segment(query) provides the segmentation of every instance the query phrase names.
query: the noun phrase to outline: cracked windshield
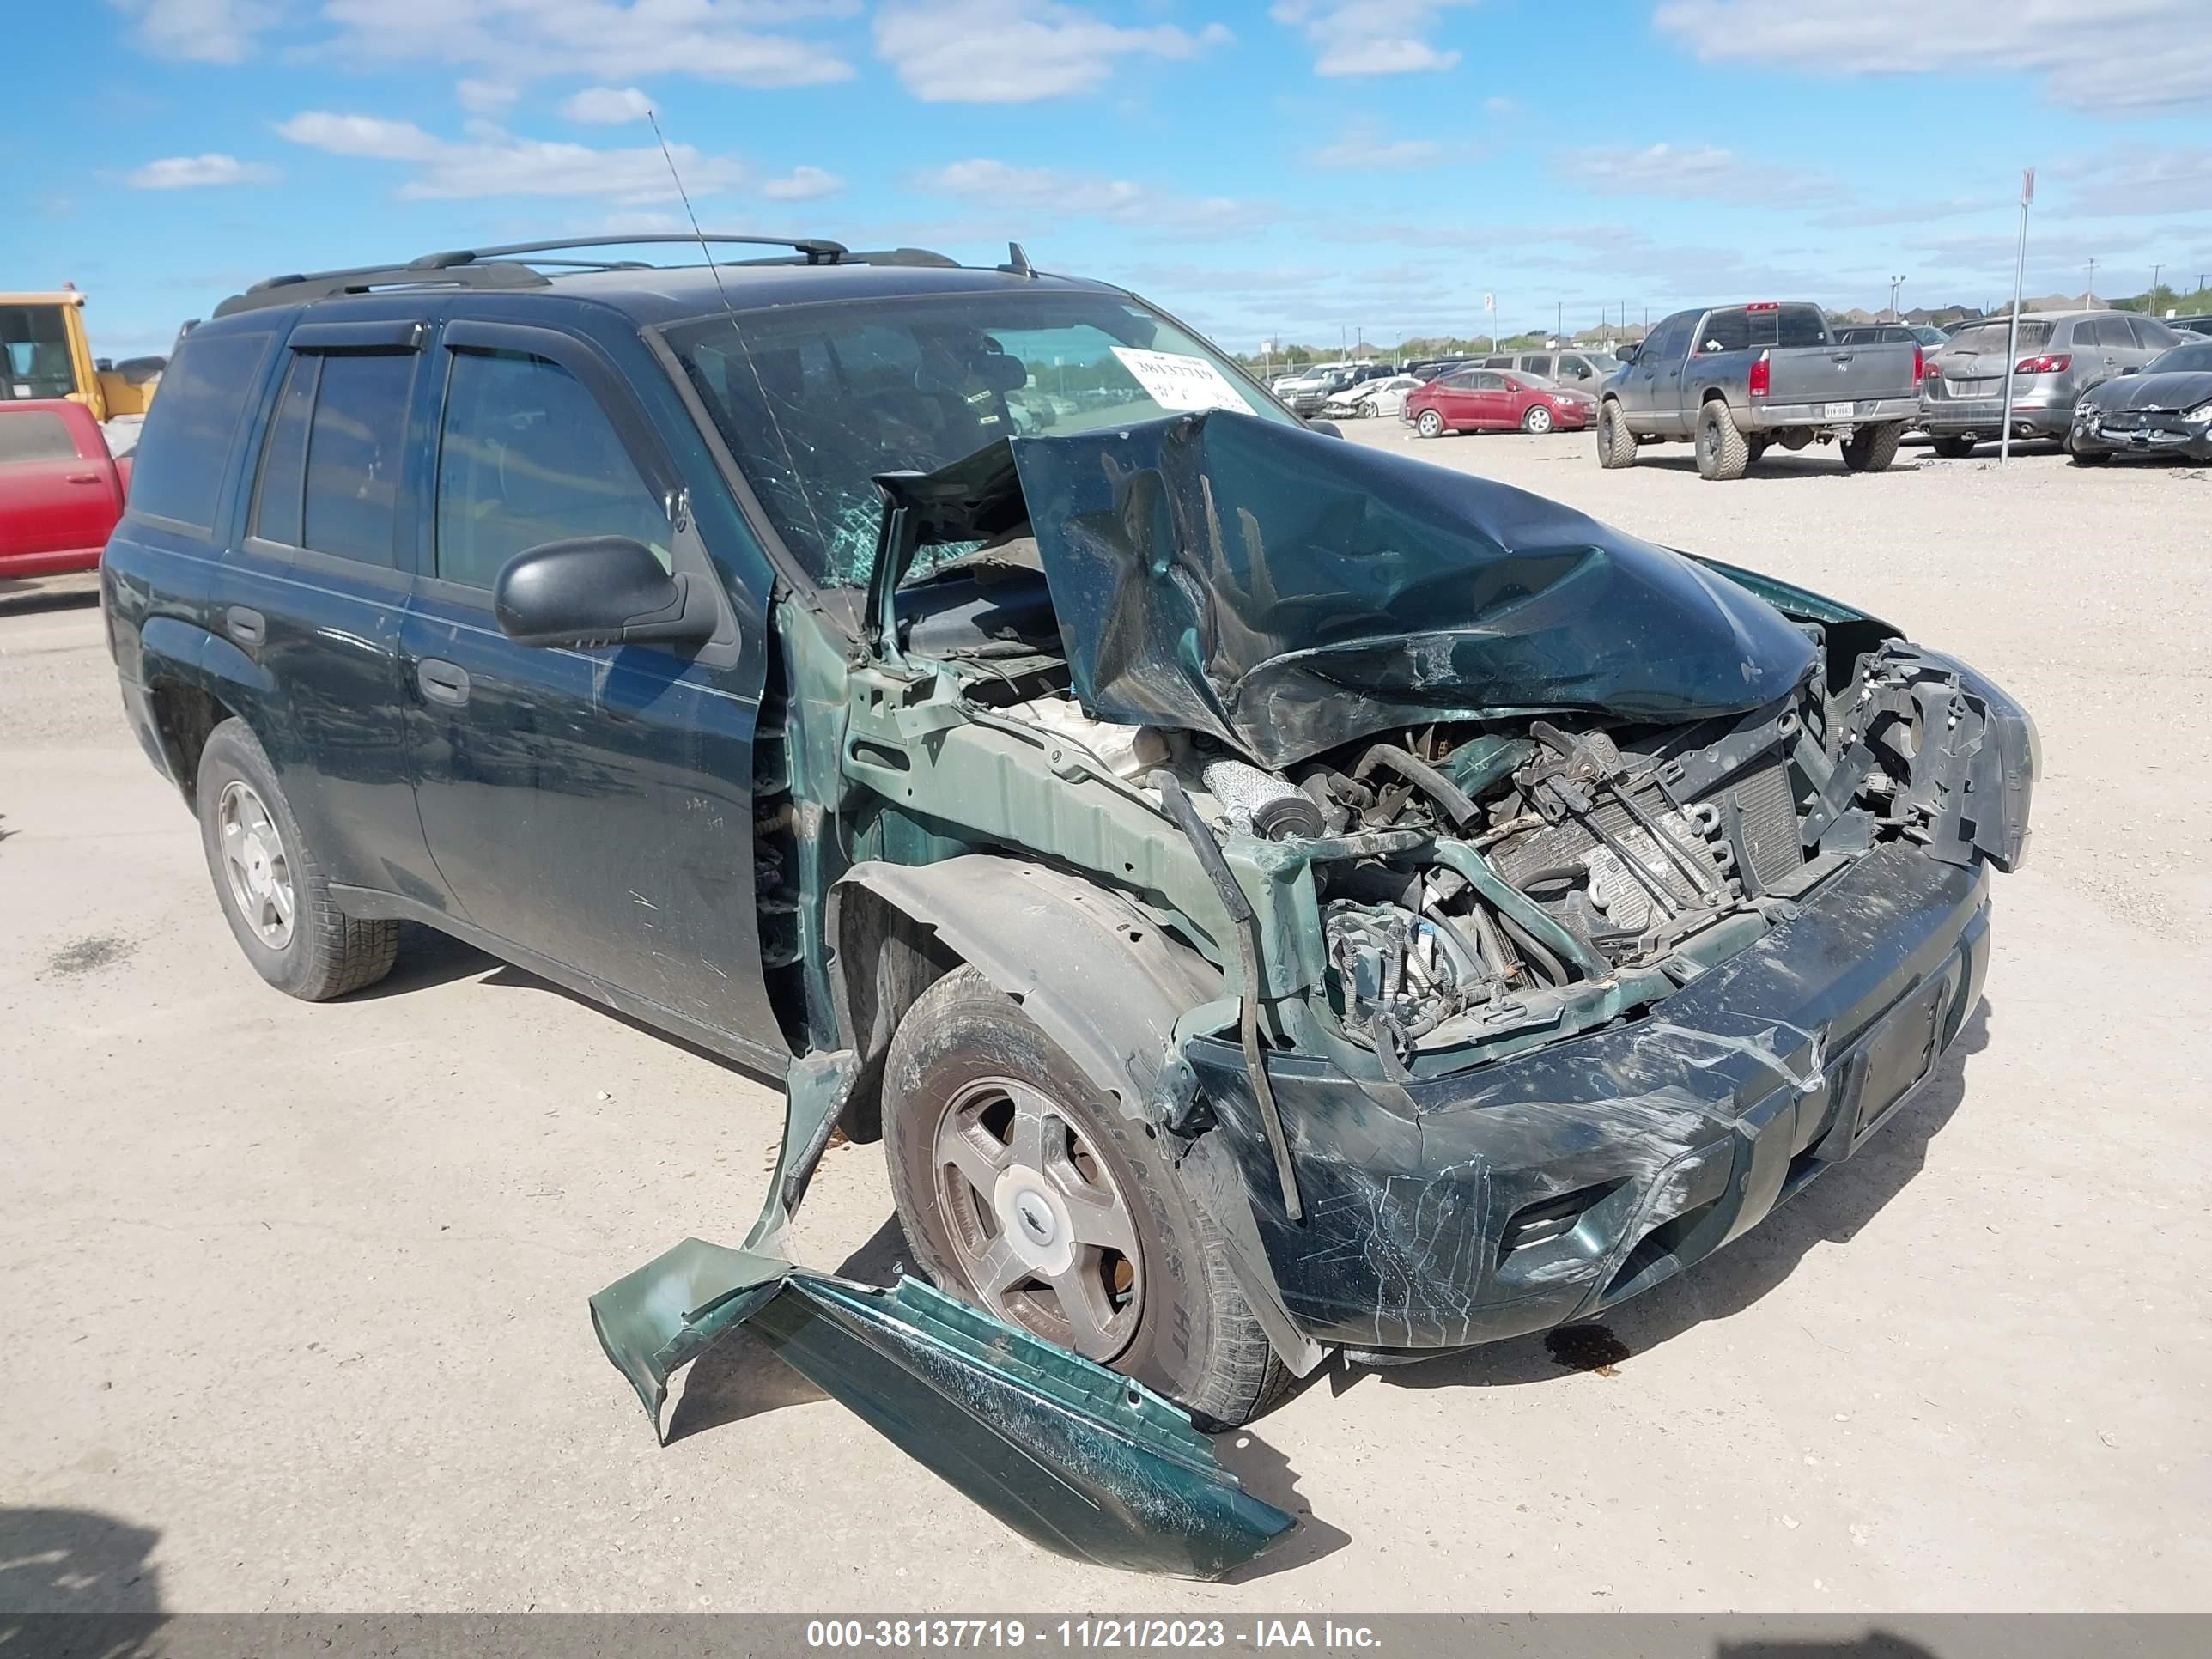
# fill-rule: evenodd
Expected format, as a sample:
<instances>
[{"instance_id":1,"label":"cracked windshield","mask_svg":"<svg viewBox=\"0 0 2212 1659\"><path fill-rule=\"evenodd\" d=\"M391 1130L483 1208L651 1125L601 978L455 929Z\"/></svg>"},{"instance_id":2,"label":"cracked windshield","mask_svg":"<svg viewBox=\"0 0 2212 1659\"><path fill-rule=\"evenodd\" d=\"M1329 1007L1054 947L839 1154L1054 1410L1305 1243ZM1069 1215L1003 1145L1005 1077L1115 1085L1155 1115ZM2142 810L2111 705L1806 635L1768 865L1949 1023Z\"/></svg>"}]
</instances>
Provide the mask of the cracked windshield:
<instances>
[{"instance_id":1,"label":"cracked windshield","mask_svg":"<svg viewBox=\"0 0 2212 1659\"><path fill-rule=\"evenodd\" d=\"M1116 295L1065 291L819 304L738 318L721 316L671 331L671 339L737 459L786 543L812 572L830 584L865 586L872 562L880 514L873 477L890 471L933 471L1005 436L1069 433L1146 421L1178 411L1227 407L1284 422L1291 418L1202 343L1145 307Z\"/></svg>"}]
</instances>

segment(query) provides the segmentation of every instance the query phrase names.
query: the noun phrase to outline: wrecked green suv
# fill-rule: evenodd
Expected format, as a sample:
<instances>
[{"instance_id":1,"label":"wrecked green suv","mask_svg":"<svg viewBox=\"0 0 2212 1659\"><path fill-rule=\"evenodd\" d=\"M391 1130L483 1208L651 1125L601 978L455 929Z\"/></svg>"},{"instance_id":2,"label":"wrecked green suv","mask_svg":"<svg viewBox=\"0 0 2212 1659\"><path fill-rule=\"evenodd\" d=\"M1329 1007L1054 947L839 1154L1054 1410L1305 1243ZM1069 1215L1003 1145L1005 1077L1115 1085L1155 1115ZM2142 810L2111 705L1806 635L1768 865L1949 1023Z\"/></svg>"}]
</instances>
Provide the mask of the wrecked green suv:
<instances>
[{"instance_id":1,"label":"wrecked green suv","mask_svg":"<svg viewBox=\"0 0 2212 1659\"><path fill-rule=\"evenodd\" d=\"M1211 1461L1160 1395L1211 1426L1249 1420L1335 1349L1358 1363L1398 1363L1584 1318L1660 1282L1741 1233L1877 1131L1961 1029L1986 968L1988 872L2021 863L2038 754L2027 714L1978 674L1841 604L1650 544L1540 498L1310 428L1197 337L1108 285L813 241L714 269L539 268L544 244L262 283L186 337L143 436L131 501L102 578L125 701L144 745L200 814L216 892L249 958L295 994L337 995L387 969L401 921L426 922L791 1085L784 1162L745 1251L689 1244L597 1299L601 1340L656 1411L670 1370L728 1324L749 1320L894 1431L927 1407L853 1384L836 1344L901 1352L971 1433L1020 1417L975 1391L1009 1386L1091 1427L1040 1458L1063 1476L1108 1438L1203 1486ZM936 1284L876 1292L788 1269L780 1231L834 1131L883 1145L912 1256ZM935 1464L974 1490L999 1478L929 1433ZM1030 1516L1031 1531L1101 1559L1142 1559ZM1175 1557L1176 1571L1222 1571L1241 1543Z\"/></svg>"}]
</instances>

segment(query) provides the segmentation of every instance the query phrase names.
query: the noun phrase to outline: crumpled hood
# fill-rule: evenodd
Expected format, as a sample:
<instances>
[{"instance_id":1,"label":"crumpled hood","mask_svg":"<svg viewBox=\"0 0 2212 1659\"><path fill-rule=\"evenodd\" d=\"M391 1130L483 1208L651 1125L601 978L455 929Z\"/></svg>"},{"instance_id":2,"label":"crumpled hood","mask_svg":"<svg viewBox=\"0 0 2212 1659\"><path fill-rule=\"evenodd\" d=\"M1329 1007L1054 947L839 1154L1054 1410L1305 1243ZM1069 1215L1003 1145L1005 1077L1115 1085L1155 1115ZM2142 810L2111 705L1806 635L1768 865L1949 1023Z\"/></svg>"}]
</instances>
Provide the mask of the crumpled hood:
<instances>
[{"instance_id":1,"label":"crumpled hood","mask_svg":"<svg viewBox=\"0 0 2212 1659\"><path fill-rule=\"evenodd\" d=\"M1582 709L1668 723L1751 709L1785 695L1811 667L1814 649L1804 633L1745 589L1680 556L1529 493L1315 432L1236 413L1212 411L1089 433L1013 439L1011 451L1082 706L1097 719L1210 732L1273 769L1405 725Z\"/></svg>"},{"instance_id":2,"label":"crumpled hood","mask_svg":"<svg viewBox=\"0 0 2212 1659\"><path fill-rule=\"evenodd\" d=\"M2092 397L2100 408L2110 410L2188 410L2212 400L2212 372L2190 371L2116 377L2098 386Z\"/></svg>"}]
</instances>

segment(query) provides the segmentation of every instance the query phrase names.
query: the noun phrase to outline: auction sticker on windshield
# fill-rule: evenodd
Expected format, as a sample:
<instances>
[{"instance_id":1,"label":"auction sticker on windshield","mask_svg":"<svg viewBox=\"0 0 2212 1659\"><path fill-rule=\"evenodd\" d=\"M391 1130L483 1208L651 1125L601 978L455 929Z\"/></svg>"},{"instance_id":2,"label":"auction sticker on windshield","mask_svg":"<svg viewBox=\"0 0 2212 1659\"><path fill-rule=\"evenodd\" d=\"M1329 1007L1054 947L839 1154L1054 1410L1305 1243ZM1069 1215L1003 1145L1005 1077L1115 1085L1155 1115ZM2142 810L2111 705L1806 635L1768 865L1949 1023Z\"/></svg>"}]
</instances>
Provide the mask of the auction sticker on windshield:
<instances>
[{"instance_id":1,"label":"auction sticker on windshield","mask_svg":"<svg viewBox=\"0 0 2212 1659\"><path fill-rule=\"evenodd\" d=\"M1225 409L1250 413L1250 405L1232 384L1212 363L1198 357L1117 346L1111 349L1150 398L1164 409L1182 410Z\"/></svg>"}]
</instances>

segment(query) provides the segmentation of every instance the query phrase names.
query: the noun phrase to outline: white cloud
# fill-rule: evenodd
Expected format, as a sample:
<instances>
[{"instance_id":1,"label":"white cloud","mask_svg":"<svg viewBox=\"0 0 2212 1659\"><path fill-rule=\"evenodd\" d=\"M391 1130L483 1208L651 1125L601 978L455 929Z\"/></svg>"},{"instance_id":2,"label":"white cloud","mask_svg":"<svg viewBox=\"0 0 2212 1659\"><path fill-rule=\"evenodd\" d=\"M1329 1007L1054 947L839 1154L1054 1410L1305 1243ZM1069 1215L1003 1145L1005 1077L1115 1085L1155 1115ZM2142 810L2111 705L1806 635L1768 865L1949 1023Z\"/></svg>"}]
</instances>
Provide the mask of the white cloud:
<instances>
[{"instance_id":1,"label":"white cloud","mask_svg":"<svg viewBox=\"0 0 2212 1659\"><path fill-rule=\"evenodd\" d=\"M514 104L520 96L520 88L511 84L477 78L463 78L455 83L456 98L465 110L475 114L489 115L503 112Z\"/></svg>"},{"instance_id":2,"label":"white cloud","mask_svg":"<svg viewBox=\"0 0 2212 1659\"><path fill-rule=\"evenodd\" d=\"M2093 156L2063 164L2053 171L2068 187L2063 217L2079 218L2125 215L2160 216L2212 210L2212 149L2172 145L2130 144L2110 149Z\"/></svg>"},{"instance_id":3,"label":"white cloud","mask_svg":"<svg viewBox=\"0 0 2212 1659\"><path fill-rule=\"evenodd\" d=\"M1402 169L1432 166L1447 158L1444 147L1435 140L1422 138L1389 139L1374 123L1355 124L1335 141L1312 152L1310 158L1314 165L1330 169L1358 170Z\"/></svg>"},{"instance_id":4,"label":"white cloud","mask_svg":"<svg viewBox=\"0 0 2212 1659\"><path fill-rule=\"evenodd\" d=\"M1627 146L1598 146L1564 150L1553 158L1553 171L1565 182L1601 195L1750 203L1769 203L1774 197L1822 188L1822 181L1814 174L1741 159L1726 149L1710 145L1680 146L1661 143L1639 149Z\"/></svg>"},{"instance_id":5,"label":"white cloud","mask_svg":"<svg viewBox=\"0 0 2212 1659\"><path fill-rule=\"evenodd\" d=\"M579 91L562 103L560 112L570 121L585 124L617 125L644 119L654 109L651 100L638 88L590 87Z\"/></svg>"},{"instance_id":6,"label":"white cloud","mask_svg":"<svg viewBox=\"0 0 2212 1659\"><path fill-rule=\"evenodd\" d=\"M484 125L473 126L468 138L456 142L434 136L414 124L364 116L307 111L278 125L278 134L293 143L337 155L413 164L416 171L397 191L402 199L462 199L507 196L605 198L635 204L674 199L678 194L659 146L613 149L526 139ZM744 181L745 169L733 158L705 155L689 145L671 146L684 184L696 198L737 186Z\"/></svg>"},{"instance_id":7,"label":"white cloud","mask_svg":"<svg viewBox=\"0 0 2212 1659\"><path fill-rule=\"evenodd\" d=\"M241 162L228 154L208 153L198 155L162 158L145 164L126 175L125 182L133 189L163 190L265 183L277 177L276 169L262 164Z\"/></svg>"},{"instance_id":8,"label":"white cloud","mask_svg":"<svg viewBox=\"0 0 2212 1659\"><path fill-rule=\"evenodd\" d=\"M110 0L112 4L136 21L135 38L143 48L160 57L214 63L236 63L252 54L258 35L276 21L280 8L271 0Z\"/></svg>"},{"instance_id":9,"label":"white cloud","mask_svg":"<svg viewBox=\"0 0 2212 1659\"><path fill-rule=\"evenodd\" d=\"M851 79L853 68L834 46L795 32L802 26L850 17L860 0L322 0L322 14L339 32L323 49L351 63L428 61L482 67L504 81L520 82L556 74L580 74L610 82L672 74L760 88L817 85Z\"/></svg>"},{"instance_id":10,"label":"white cloud","mask_svg":"<svg viewBox=\"0 0 2212 1659\"><path fill-rule=\"evenodd\" d=\"M997 160L975 157L921 174L915 182L925 191L990 205L996 210L1041 216L1063 215L1103 219L1122 224L1204 229L1217 236L1273 222L1277 214L1267 205L1226 198L1191 198L1167 193L1132 181L1073 174L1049 168L1018 167Z\"/></svg>"},{"instance_id":11,"label":"white cloud","mask_svg":"<svg viewBox=\"0 0 2212 1659\"><path fill-rule=\"evenodd\" d=\"M1269 13L1277 21L1301 29L1316 52L1315 72L1326 76L1375 76L1449 70L1460 62L1460 52L1437 47L1430 39L1444 11L1473 4L1474 0L1278 0Z\"/></svg>"},{"instance_id":12,"label":"white cloud","mask_svg":"<svg viewBox=\"0 0 2212 1659\"><path fill-rule=\"evenodd\" d=\"M845 181L836 174L817 167L803 165L795 167L788 174L763 182L760 192L769 199L784 202L796 202L816 199L836 193L845 188Z\"/></svg>"},{"instance_id":13,"label":"white cloud","mask_svg":"<svg viewBox=\"0 0 2212 1659\"><path fill-rule=\"evenodd\" d=\"M2212 101L2212 31L2206 30L2203 0L2106 0L2087 6L2073 0L1949 0L1934 14L1923 0L1856 0L1849 6L1775 3L1775 0L1668 0L1655 13L1656 27L1675 36L1706 59L1774 63L1812 73L1857 76L2026 74L2036 78L2051 100L2075 109L2111 114L2166 109Z\"/></svg>"},{"instance_id":14,"label":"white cloud","mask_svg":"<svg viewBox=\"0 0 2212 1659\"><path fill-rule=\"evenodd\" d=\"M876 52L915 96L930 102L1018 103L1090 91L1103 83L1125 58L1188 60L1232 39L1228 30L1215 23L1195 33L1169 25L1128 28L1107 22L1081 7L1048 0L892 0L878 13L873 28Z\"/></svg>"}]
</instances>

